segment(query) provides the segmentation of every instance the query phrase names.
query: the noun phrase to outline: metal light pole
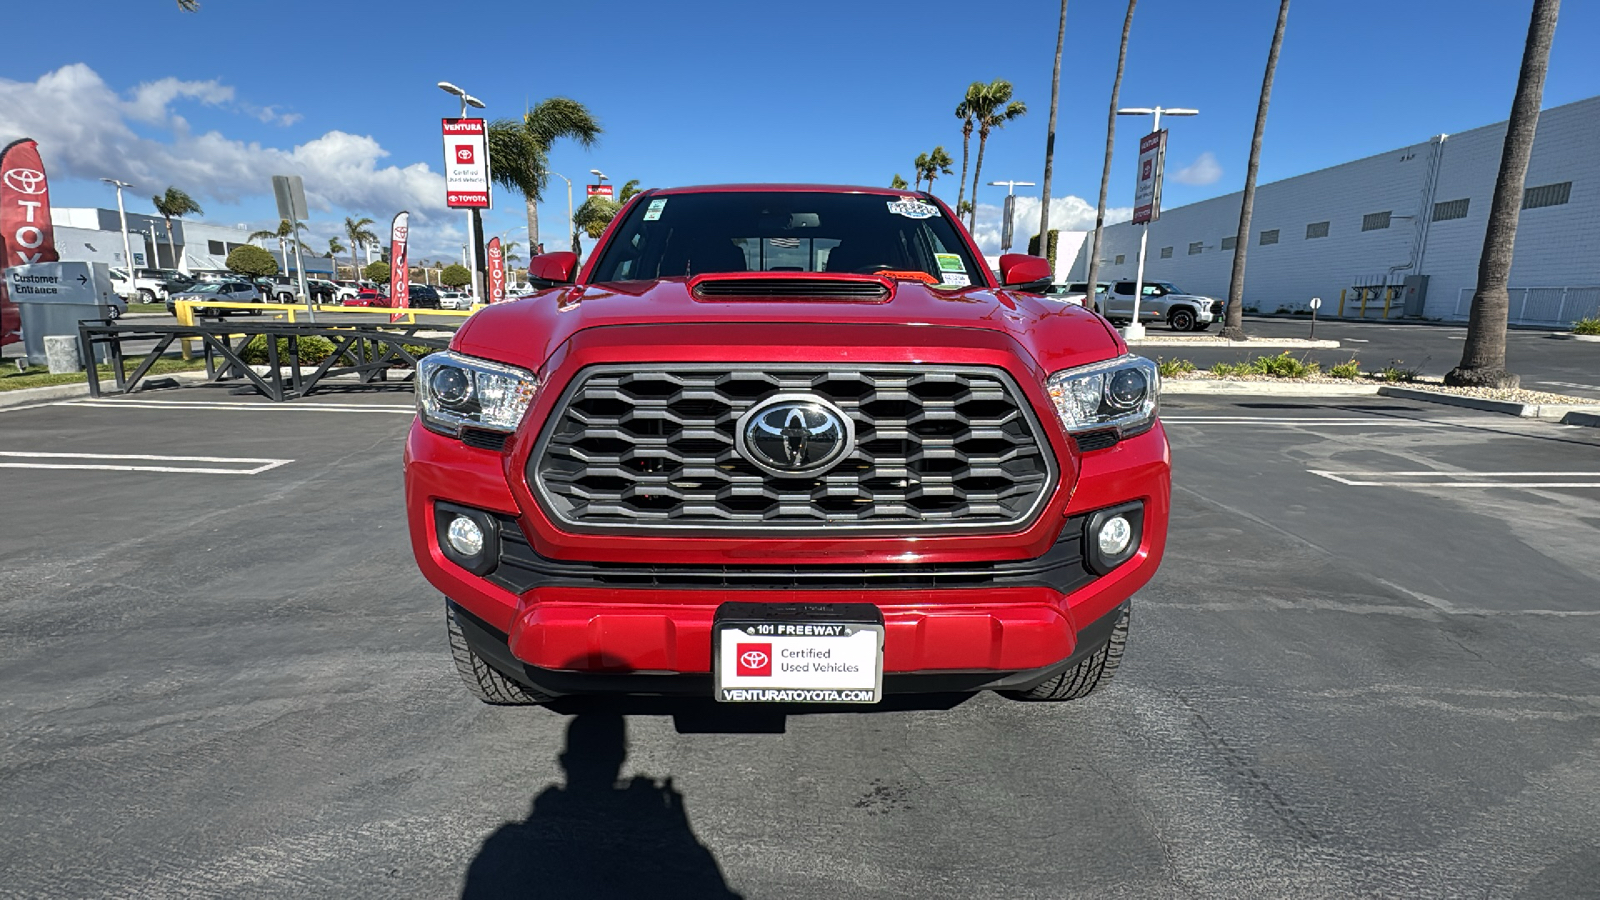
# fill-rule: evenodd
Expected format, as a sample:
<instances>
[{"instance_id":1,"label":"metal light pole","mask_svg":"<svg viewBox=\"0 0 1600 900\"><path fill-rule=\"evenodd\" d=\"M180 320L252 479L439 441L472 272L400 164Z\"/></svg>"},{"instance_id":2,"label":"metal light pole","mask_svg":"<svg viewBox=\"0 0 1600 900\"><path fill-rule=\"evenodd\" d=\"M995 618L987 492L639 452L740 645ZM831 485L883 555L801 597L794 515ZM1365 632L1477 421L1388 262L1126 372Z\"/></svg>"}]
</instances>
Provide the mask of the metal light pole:
<instances>
[{"instance_id":1,"label":"metal light pole","mask_svg":"<svg viewBox=\"0 0 1600 900\"><path fill-rule=\"evenodd\" d=\"M1139 309L1142 298L1143 277L1146 254L1149 223L1145 222L1142 227L1136 270L1134 301L1131 321L1124 331L1124 339L1143 339L1145 330L1139 319ZM1170 116L1193 116L1198 114L1198 110L1186 108L1163 108L1158 106L1150 108L1126 108L1117 110L1117 115L1154 115L1152 133L1159 131L1162 114ZM1089 296L1093 297L1094 285L1088 286Z\"/></svg>"},{"instance_id":2,"label":"metal light pole","mask_svg":"<svg viewBox=\"0 0 1600 900\"><path fill-rule=\"evenodd\" d=\"M481 296L477 267L476 248L477 238L475 231L473 210L467 208L468 266L474 298ZM485 103L450 82L441 81L436 84L442 90L460 98L460 118L466 118L469 106L479 109L485 108Z\"/></svg>"},{"instance_id":3,"label":"metal light pole","mask_svg":"<svg viewBox=\"0 0 1600 900\"><path fill-rule=\"evenodd\" d=\"M987 184L991 186L1007 186L1008 192L1003 211L1002 242L1002 252L1008 251L1011 247L1011 241L1014 231L1012 220L1014 205L1014 187L1019 186L1033 186L1037 183L1009 180L1007 181L992 181ZM1045 238L1041 236L1041 248Z\"/></svg>"},{"instance_id":4,"label":"metal light pole","mask_svg":"<svg viewBox=\"0 0 1600 900\"><path fill-rule=\"evenodd\" d=\"M123 245L125 266L128 276L128 289L131 296L136 296L135 286L135 271L127 225L125 210L123 200L123 189L133 187L130 183L110 178L100 178L103 182L113 185L116 189L120 226Z\"/></svg>"},{"instance_id":5,"label":"metal light pole","mask_svg":"<svg viewBox=\"0 0 1600 900\"><path fill-rule=\"evenodd\" d=\"M575 237L576 231L574 219L573 192L572 181L559 173L547 170L547 173L561 178L567 184L568 214L568 234L569 240ZM595 174L600 174L595 170L591 170Z\"/></svg>"}]
</instances>

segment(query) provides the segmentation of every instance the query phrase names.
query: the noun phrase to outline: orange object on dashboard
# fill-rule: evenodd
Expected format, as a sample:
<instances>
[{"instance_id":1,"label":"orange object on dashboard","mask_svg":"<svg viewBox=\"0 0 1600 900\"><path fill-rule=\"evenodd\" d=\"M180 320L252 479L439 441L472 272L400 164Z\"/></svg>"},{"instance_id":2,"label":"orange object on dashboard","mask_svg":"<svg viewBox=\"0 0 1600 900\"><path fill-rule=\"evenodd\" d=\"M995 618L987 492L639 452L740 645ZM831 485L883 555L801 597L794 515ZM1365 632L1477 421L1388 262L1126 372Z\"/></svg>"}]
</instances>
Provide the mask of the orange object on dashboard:
<instances>
[{"instance_id":1,"label":"orange object on dashboard","mask_svg":"<svg viewBox=\"0 0 1600 900\"><path fill-rule=\"evenodd\" d=\"M886 270L873 273L873 274L893 280L899 280L918 281L932 285L940 283L936 277L922 271L906 270Z\"/></svg>"}]
</instances>

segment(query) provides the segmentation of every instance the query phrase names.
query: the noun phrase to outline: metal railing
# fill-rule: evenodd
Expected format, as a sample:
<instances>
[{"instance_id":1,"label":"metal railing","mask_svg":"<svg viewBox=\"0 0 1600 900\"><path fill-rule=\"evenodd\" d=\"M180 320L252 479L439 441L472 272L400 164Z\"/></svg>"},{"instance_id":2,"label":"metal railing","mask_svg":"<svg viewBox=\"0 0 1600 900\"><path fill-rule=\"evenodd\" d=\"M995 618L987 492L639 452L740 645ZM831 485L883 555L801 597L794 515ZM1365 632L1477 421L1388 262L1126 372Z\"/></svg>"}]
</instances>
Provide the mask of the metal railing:
<instances>
[{"instance_id":1,"label":"metal railing","mask_svg":"<svg viewBox=\"0 0 1600 900\"><path fill-rule=\"evenodd\" d=\"M191 325L196 321L196 310L239 311L267 314L291 323L296 323L311 309L318 315L329 314L336 316L367 315L387 315L392 323L416 324L420 321L467 319L482 306L464 310L457 310L378 307L348 307L340 305L317 305L224 301L180 300L174 302L174 312L180 324ZM210 315L199 318L215 318Z\"/></svg>"},{"instance_id":2,"label":"metal railing","mask_svg":"<svg viewBox=\"0 0 1600 900\"><path fill-rule=\"evenodd\" d=\"M272 400L279 402L314 392L326 379L353 374L357 385L404 382L414 377L418 357L447 348L451 335L460 325L359 323L345 325L277 322L153 325L87 321L79 323L80 351L84 360L106 359L116 393L133 393L174 344L200 343L208 382L240 380ZM318 345L312 353L302 342L316 337L332 345L326 356L314 363L305 359L327 349ZM88 366L89 394L99 398L103 391L98 367ZM150 342L150 347L134 351L124 345ZM144 357L129 372L129 360ZM259 348L251 345L257 337L263 339Z\"/></svg>"},{"instance_id":3,"label":"metal railing","mask_svg":"<svg viewBox=\"0 0 1600 900\"><path fill-rule=\"evenodd\" d=\"M1579 286L1575 287L1533 287L1509 288L1508 320L1510 324L1558 326L1570 326L1579 319L1600 317L1600 286ZM1469 320L1475 286L1460 289L1453 318L1457 320Z\"/></svg>"}]
</instances>

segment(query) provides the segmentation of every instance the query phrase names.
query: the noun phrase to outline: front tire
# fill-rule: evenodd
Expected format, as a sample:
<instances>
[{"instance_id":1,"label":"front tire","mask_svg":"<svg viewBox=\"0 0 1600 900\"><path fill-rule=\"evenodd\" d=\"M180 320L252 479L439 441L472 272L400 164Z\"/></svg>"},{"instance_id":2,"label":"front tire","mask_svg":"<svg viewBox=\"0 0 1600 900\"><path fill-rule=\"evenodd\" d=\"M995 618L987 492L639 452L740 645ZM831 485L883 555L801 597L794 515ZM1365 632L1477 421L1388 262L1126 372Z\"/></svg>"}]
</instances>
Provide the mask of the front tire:
<instances>
[{"instance_id":1,"label":"front tire","mask_svg":"<svg viewBox=\"0 0 1600 900\"><path fill-rule=\"evenodd\" d=\"M138 289L137 294L138 302L148 304L156 302L156 297L153 291L146 289Z\"/></svg>"},{"instance_id":2,"label":"front tire","mask_svg":"<svg viewBox=\"0 0 1600 900\"><path fill-rule=\"evenodd\" d=\"M1169 316L1169 325L1175 331L1194 331L1198 319L1192 311L1184 308L1173 309Z\"/></svg>"},{"instance_id":3,"label":"front tire","mask_svg":"<svg viewBox=\"0 0 1600 900\"><path fill-rule=\"evenodd\" d=\"M493 705L535 705L547 702L553 698L518 683L491 667L470 648L458 621L455 606L446 602L447 632L452 656L459 674L469 691L482 702Z\"/></svg>"},{"instance_id":4,"label":"front tire","mask_svg":"<svg viewBox=\"0 0 1600 900\"><path fill-rule=\"evenodd\" d=\"M1030 702L1061 702L1083 698L1112 681L1125 651L1129 628L1129 613L1125 612L1114 627L1108 642L1075 666L1029 690L1003 692L1008 698Z\"/></svg>"}]
</instances>

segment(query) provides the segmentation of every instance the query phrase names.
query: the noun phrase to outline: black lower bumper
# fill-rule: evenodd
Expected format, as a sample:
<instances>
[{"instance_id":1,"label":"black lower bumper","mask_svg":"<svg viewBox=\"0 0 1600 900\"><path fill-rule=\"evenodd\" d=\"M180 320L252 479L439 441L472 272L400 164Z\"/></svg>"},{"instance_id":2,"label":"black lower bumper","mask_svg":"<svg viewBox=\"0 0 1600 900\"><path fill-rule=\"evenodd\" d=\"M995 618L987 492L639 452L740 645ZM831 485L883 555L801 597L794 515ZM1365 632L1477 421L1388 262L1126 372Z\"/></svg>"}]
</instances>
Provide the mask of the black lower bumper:
<instances>
[{"instance_id":1,"label":"black lower bumper","mask_svg":"<svg viewBox=\"0 0 1600 900\"><path fill-rule=\"evenodd\" d=\"M713 696L711 673L599 672L544 669L526 664L510 653L507 636L461 607L451 603L466 642L473 652L494 668L527 687L554 696L609 694L664 696ZM1119 620L1128 613L1128 602L1080 630L1075 651L1065 659L1045 667L1011 672L988 670L971 671L947 670L883 674L884 693L956 693L988 690L1027 691L1077 664L1107 644Z\"/></svg>"}]
</instances>

